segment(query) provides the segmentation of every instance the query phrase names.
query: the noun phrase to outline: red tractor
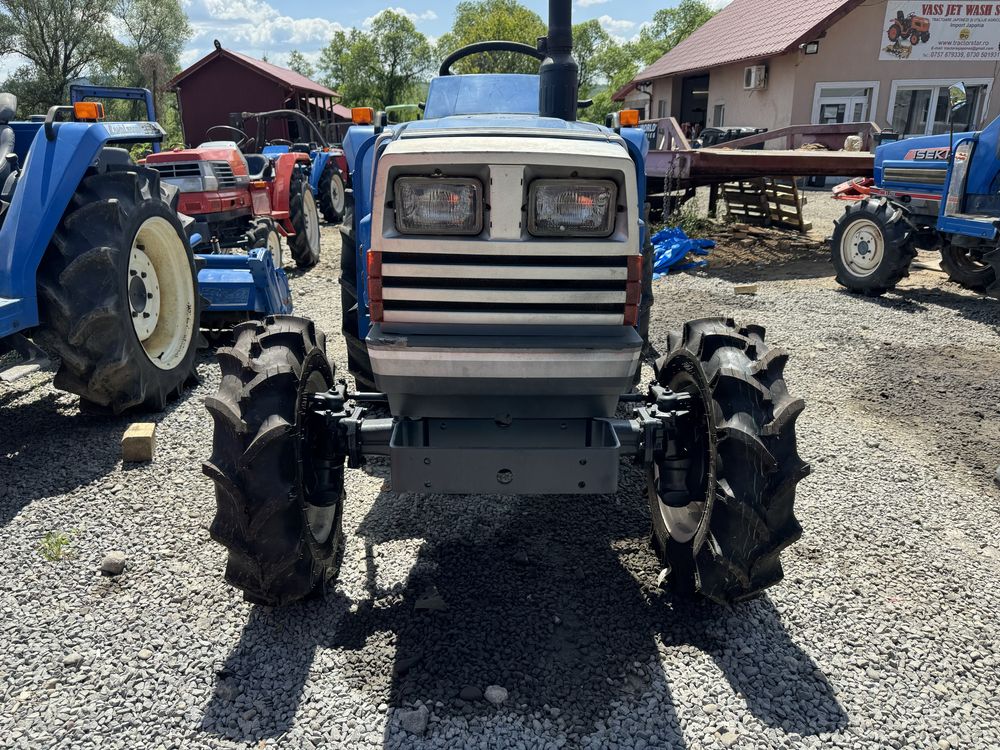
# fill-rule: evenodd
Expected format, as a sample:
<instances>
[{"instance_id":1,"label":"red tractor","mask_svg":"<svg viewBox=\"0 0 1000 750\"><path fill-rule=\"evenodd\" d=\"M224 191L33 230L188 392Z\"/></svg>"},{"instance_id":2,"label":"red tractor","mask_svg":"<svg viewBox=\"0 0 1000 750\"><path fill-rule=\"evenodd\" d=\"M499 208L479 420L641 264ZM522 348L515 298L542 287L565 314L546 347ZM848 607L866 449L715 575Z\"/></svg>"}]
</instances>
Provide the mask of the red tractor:
<instances>
[{"instance_id":1,"label":"red tractor","mask_svg":"<svg viewBox=\"0 0 1000 750\"><path fill-rule=\"evenodd\" d=\"M271 250L276 269L282 266L280 235L286 237L293 258L299 267L310 267L318 263L320 252L319 216L315 199L309 184L311 161L308 154L291 152L272 157L242 152L253 140L241 130L227 126L216 126L207 131L230 139L205 142L196 148L153 153L144 162L159 172L163 181L176 186L180 191L178 211L195 219L193 231L203 238L194 249L196 253L216 253L231 249L247 250L264 247Z\"/></svg>"},{"instance_id":2,"label":"red tractor","mask_svg":"<svg viewBox=\"0 0 1000 750\"><path fill-rule=\"evenodd\" d=\"M930 19L912 13L905 15L902 10L898 10L896 16L887 30L888 40L895 43L907 39L913 47L921 42L927 43L930 39Z\"/></svg>"}]
</instances>

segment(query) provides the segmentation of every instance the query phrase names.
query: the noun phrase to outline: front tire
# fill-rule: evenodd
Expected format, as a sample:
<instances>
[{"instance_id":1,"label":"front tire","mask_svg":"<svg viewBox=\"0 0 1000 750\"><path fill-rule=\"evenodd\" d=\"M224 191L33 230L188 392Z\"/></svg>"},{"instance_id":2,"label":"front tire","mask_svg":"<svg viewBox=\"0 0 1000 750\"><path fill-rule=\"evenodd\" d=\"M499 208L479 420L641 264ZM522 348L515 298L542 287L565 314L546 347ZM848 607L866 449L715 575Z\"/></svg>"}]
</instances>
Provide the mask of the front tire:
<instances>
[{"instance_id":1,"label":"front tire","mask_svg":"<svg viewBox=\"0 0 1000 750\"><path fill-rule=\"evenodd\" d=\"M346 188L344 180L332 157L327 163L321 176L318 188L320 209L325 220L329 223L336 223L342 220L346 207Z\"/></svg>"},{"instance_id":2,"label":"front tire","mask_svg":"<svg viewBox=\"0 0 1000 750\"><path fill-rule=\"evenodd\" d=\"M80 395L86 404L118 414L134 408L162 410L170 398L178 395L193 372L200 312L195 261L176 211L177 191L162 184L156 171L142 167L132 166L99 173L94 171L82 180L54 235L38 270L40 324L37 341L62 359L54 383L57 388Z\"/></svg>"},{"instance_id":3,"label":"front tire","mask_svg":"<svg viewBox=\"0 0 1000 750\"><path fill-rule=\"evenodd\" d=\"M997 282L997 271L984 256L976 253L973 249L956 246L950 243L943 246L941 250L941 266L951 280L966 288L977 291L984 291Z\"/></svg>"},{"instance_id":4,"label":"front tire","mask_svg":"<svg viewBox=\"0 0 1000 750\"><path fill-rule=\"evenodd\" d=\"M321 244L318 212L315 199L304 174L297 170L292 177L289 189L289 219L295 233L287 239L294 260L299 268L310 268L316 265L320 258Z\"/></svg>"},{"instance_id":5,"label":"front tire","mask_svg":"<svg viewBox=\"0 0 1000 750\"><path fill-rule=\"evenodd\" d=\"M802 535L793 509L796 485L810 470L796 453L795 422L805 403L788 395L783 374L787 353L766 346L761 327L737 328L732 320L706 319L687 323L682 330L670 333L668 353L656 361L657 382L674 393L687 394L688 404L680 433L681 453L670 457L658 452L648 474L648 492L652 518L652 542L675 593L700 596L727 605L754 597L783 578L779 553Z\"/></svg>"},{"instance_id":6,"label":"front tire","mask_svg":"<svg viewBox=\"0 0 1000 750\"><path fill-rule=\"evenodd\" d=\"M217 350L223 377L216 395L206 399L206 407L214 419L213 451L203 470L215 482L217 511L210 529L211 536L228 549L226 581L243 591L246 600L275 607L303 599L336 579L343 547L343 457L338 464L319 458L327 434L322 425L314 423L308 403L313 394L333 388L335 372L324 351L324 340L310 321L290 316L272 316L261 322L244 323L234 329L234 346Z\"/></svg>"},{"instance_id":7,"label":"front tire","mask_svg":"<svg viewBox=\"0 0 1000 750\"><path fill-rule=\"evenodd\" d=\"M836 281L853 292L873 296L878 296L895 287L901 279L909 275L909 266L916 253L910 229L904 220L902 211L883 200L868 199L849 206L836 222L831 242L831 259L836 271Z\"/></svg>"}]
</instances>

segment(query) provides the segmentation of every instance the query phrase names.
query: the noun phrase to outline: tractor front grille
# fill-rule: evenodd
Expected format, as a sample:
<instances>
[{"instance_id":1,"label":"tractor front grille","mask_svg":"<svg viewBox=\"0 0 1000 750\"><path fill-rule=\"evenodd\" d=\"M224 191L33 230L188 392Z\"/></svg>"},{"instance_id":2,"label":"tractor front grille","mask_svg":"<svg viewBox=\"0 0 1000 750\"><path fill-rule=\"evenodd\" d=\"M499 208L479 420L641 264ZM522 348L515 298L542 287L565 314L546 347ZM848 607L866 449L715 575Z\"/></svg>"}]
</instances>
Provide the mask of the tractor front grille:
<instances>
[{"instance_id":1,"label":"tractor front grille","mask_svg":"<svg viewBox=\"0 0 1000 750\"><path fill-rule=\"evenodd\" d=\"M220 189L225 189L232 188L237 186L237 179L230 164L225 161L210 161L213 173L217 179Z\"/></svg>"},{"instance_id":2,"label":"tractor front grille","mask_svg":"<svg viewBox=\"0 0 1000 750\"><path fill-rule=\"evenodd\" d=\"M169 162L167 163L158 163L149 165L158 171L162 179L176 179L193 177L197 178L201 177L200 162Z\"/></svg>"},{"instance_id":3,"label":"tractor front grille","mask_svg":"<svg viewBox=\"0 0 1000 750\"><path fill-rule=\"evenodd\" d=\"M627 257L620 255L596 255L588 256L447 254L383 252L381 256L382 297L385 323L426 323L506 325L623 325L625 318L628 272Z\"/></svg>"}]
</instances>

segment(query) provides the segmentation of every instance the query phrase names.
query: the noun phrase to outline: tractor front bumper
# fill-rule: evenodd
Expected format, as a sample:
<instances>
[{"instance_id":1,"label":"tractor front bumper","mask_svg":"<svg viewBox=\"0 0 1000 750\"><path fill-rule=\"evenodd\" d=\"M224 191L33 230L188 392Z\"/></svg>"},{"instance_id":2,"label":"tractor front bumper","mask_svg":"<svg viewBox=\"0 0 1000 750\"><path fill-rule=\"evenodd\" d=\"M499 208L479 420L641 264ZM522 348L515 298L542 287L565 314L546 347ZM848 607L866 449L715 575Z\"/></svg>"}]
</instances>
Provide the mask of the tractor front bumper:
<instances>
[{"instance_id":1,"label":"tractor front bumper","mask_svg":"<svg viewBox=\"0 0 1000 750\"><path fill-rule=\"evenodd\" d=\"M392 414L404 418L611 418L614 414L621 394L630 390L642 349L642 339L630 326L595 326L585 329L512 331L508 329L490 336L483 333L388 333L375 324L366 339L376 384L387 397Z\"/></svg>"}]
</instances>

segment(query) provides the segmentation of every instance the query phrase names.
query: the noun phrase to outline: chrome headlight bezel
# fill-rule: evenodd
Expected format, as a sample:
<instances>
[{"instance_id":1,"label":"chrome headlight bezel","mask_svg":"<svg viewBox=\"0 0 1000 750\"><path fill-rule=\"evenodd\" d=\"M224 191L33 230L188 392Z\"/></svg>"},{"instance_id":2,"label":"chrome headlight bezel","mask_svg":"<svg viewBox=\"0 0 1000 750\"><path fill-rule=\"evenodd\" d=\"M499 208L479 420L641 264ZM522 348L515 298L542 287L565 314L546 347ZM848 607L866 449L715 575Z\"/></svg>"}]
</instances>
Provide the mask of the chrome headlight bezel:
<instances>
[{"instance_id":1,"label":"chrome headlight bezel","mask_svg":"<svg viewBox=\"0 0 1000 750\"><path fill-rule=\"evenodd\" d=\"M528 231L530 235L537 237L607 238L615 232L618 185L610 179L542 178L534 180L530 185L528 192ZM608 198L606 202L607 210L601 226L592 230L570 227L549 229L539 226L538 194L540 190L553 187L571 190L589 187L599 187L608 191Z\"/></svg>"},{"instance_id":2,"label":"chrome headlight bezel","mask_svg":"<svg viewBox=\"0 0 1000 750\"><path fill-rule=\"evenodd\" d=\"M403 175L396 178L393 185L395 228L401 235L414 236L442 235L455 236L476 236L482 233L484 222L484 210L483 187L480 180L472 177L433 177L410 175ZM469 227L449 227L443 224L438 224L432 229L425 227L408 227L405 222L402 209L405 203L402 192L406 186L415 184L430 186L441 188L451 186L472 190L472 210L469 217L472 221Z\"/></svg>"}]
</instances>

